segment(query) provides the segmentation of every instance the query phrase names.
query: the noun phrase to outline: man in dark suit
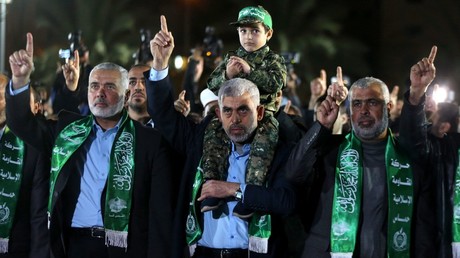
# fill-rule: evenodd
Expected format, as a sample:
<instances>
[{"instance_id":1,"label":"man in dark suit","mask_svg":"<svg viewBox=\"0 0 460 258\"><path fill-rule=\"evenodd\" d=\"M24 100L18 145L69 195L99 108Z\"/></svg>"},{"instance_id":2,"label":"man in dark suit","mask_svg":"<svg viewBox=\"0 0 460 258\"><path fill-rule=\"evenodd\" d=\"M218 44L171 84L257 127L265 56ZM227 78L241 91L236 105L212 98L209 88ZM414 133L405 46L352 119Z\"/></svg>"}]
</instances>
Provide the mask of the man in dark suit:
<instances>
[{"instance_id":1,"label":"man in dark suit","mask_svg":"<svg viewBox=\"0 0 460 258\"><path fill-rule=\"evenodd\" d=\"M426 143L426 136L423 107L420 103L425 87L433 81L435 69L433 63L437 49L433 49L429 58L422 59L423 70L411 71L411 91L406 96L414 106L411 114L402 114L402 118L418 128L408 133L418 141L412 141L411 154L408 149L407 138L394 138L389 129L389 111L392 105L388 88L384 82L376 78L368 77L357 80L351 87L348 97L350 103L352 126L352 132L345 136L331 136L332 126L337 117L339 106L335 103L339 95L329 94L317 110L317 120L292 152L288 163L287 176L289 180L297 185L299 190L309 189L307 198L298 204L302 215L306 236L302 258L350 257L372 257L376 258L393 257L435 257L434 246L434 217L429 175L414 150L423 147ZM338 82L331 86L346 90L338 71ZM416 80L417 76L424 78Z\"/></svg>"},{"instance_id":2,"label":"man in dark suit","mask_svg":"<svg viewBox=\"0 0 460 258\"><path fill-rule=\"evenodd\" d=\"M49 257L48 232L47 223L48 222L46 209L49 187L49 163L46 158L33 148L29 146L17 138L6 125L5 97L5 89L8 82L8 78L0 73L0 180L0 188L2 188L0 199L0 257L4 258L35 257L44 258Z\"/></svg>"},{"instance_id":3,"label":"man in dark suit","mask_svg":"<svg viewBox=\"0 0 460 258\"><path fill-rule=\"evenodd\" d=\"M51 195L48 206L50 214L50 245L52 254L56 257L170 257L170 253L173 203L171 189L169 146L155 129L145 127L129 118L123 107L124 101L124 93L128 86L128 78L126 69L112 63L103 63L96 66L90 74L88 94L88 101L92 115L85 117L69 112L61 112L57 121L43 121L35 119L28 108L29 96L28 86L33 66L33 38L29 32L25 50L17 51L10 56L10 64L13 75L10 88L7 92L7 112L14 115L9 116L8 123L17 135L42 152L51 156ZM74 53L76 58L63 67L67 85L71 91L77 90L78 74L78 53Z\"/></svg>"},{"instance_id":4,"label":"man in dark suit","mask_svg":"<svg viewBox=\"0 0 460 258\"><path fill-rule=\"evenodd\" d=\"M228 139L228 145L223 146L229 155L221 158L227 172L226 180L211 180L204 182L200 179L201 172L199 168L205 142L203 132L214 115L208 115L199 125L191 122L174 109L174 99L171 92L171 85L167 76L168 70L168 62L174 47L174 40L166 25L166 19L161 16L161 30L151 42L151 49L155 57L151 71L143 74L146 75L149 112L156 123L156 127L163 133L177 151L186 157L184 172L180 187L181 191L175 227L176 237L174 241L179 252L171 257L182 257L186 239L190 247L195 247L193 257L199 258L208 257L281 257L287 257L287 239L284 232L282 217L292 211L295 201L293 189L285 180L283 166L295 141L288 141L294 134L281 137L276 149L276 154L271 163L264 186L258 186L246 182L246 164L251 150L250 145L259 122L263 117L263 108L259 103L259 92L254 83L241 78L230 80L223 85L219 93L219 107L216 111L222 124L222 136ZM200 202L207 198L218 198L226 201L214 211L200 212ZM247 210L250 216L243 219L236 215L237 208L240 214ZM262 231L253 230L252 226L260 226L266 231L258 235ZM286 123L291 122L293 126L287 126L288 129L295 128L294 122L286 118ZM264 227L271 224L271 230Z\"/></svg>"}]
</instances>

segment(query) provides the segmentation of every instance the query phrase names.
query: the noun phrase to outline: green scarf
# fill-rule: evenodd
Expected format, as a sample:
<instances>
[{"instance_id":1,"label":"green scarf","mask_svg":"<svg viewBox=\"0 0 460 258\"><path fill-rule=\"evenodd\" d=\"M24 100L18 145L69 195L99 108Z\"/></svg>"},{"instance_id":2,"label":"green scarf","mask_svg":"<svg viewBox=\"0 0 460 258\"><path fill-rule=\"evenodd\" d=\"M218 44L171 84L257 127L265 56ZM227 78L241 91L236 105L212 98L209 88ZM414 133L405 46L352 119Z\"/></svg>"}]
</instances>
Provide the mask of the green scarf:
<instances>
[{"instance_id":1,"label":"green scarf","mask_svg":"<svg viewBox=\"0 0 460 258\"><path fill-rule=\"evenodd\" d=\"M359 220L361 208L362 190L362 175L363 171L361 142L353 133L346 135L345 141L340 146L337 162L332 215L331 236L331 253L332 257L352 257L355 246L359 224ZM388 228L387 243L388 257L410 257L410 238L413 203L413 183L412 172L408 160L395 146L394 139L389 129L389 135L387 141L385 155L387 176L388 198Z\"/></svg>"},{"instance_id":2,"label":"green scarf","mask_svg":"<svg viewBox=\"0 0 460 258\"><path fill-rule=\"evenodd\" d=\"M0 141L0 178L1 182L0 199L0 253L8 253L8 247L9 237L13 222L22 178L22 173L24 157L24 143L10 131L8 127L6 127Z\"/></svg>"},{"instance_id":3,"label":"green scarf","mask_svg":"<svg viewBox=\"0 0 460 258\"><path fill-rule=\"evenodd\" d=\"M268 240L271 234L271 216L268 214L262 214L255 212L249 223L249 250L259 253L268 253ZM202 229L198 222L196 209L195 205L199 190L204 182L203 177L203 171L201 167L201 159L195 175L195 178L192 189L192 197L189 203L189 213L186 222L186 238L188 246L194 246L201 237L202 235Z\"/></svg>"},{"instance_id":4,"label":"green scarf","mask_svg":"<svg viewBox=\"0 0 460 258\"><path fill-rule=\"evenodd\" d=\"M134 159L135 155L135 128L132 120L128 118L126 111L123 111L122 121L112 146L110 161L110 168L108 177L105 206L104 219L104 225L106 233L105 241L106 245L127 248L127 243L128 229L131 206L131 200L135 167ZM94 119L92 115L85 118L75 121L64 128L59 134L55 142L52 155L51 165L50 188L50 194L48 206L48 212L52 215L53 194L56 181L61 170L70 157L83 143L87 138L92 130L93 120Z\"/></svg>"},{"instance_id":5,"label":"green scarf","mask_svg":"<svg viewBox=\"0 0 460 258\"><path fill-rule=\"evenodd\" d=\"M452 233L452 238L453 236L452 243L453 257L460 257L460 150L459 148L458 153L459 161L456 169L455 180L454 195L453 210Z\"/></svg>"}]
</instances>

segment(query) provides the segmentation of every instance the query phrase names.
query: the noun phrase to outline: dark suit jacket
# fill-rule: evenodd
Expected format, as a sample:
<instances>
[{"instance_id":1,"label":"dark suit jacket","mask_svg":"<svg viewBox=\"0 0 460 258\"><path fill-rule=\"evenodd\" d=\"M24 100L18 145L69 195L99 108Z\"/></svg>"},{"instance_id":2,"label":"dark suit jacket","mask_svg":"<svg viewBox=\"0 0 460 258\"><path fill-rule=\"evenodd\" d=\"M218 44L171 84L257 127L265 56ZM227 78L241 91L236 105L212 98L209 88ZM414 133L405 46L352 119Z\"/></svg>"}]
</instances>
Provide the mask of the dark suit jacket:
<instances>
[{"instance_id":1,"label":"dark suit jacket","mask_svg":"<svg viewBox=\"0 0 460 258\"><path fill-rule=\"evenodd\" d=\"M148 128L135 122L136 147L134 180L128 237L128 247L126 253L123 248L109 247L108 250L110 257L170 257L171 245L172 212L174 204L172 199L169 146L156 129ZM57 257L65 257L66 252L67 232L71 225L71 221L79 194L81 177L86 156L86 151L83 144L70 158L64 166L57 179L55 185L50 226L50 243L52 254ZM7 104L8 124L15 133L33 146L50 157L56 136L65 126L82 117L76 114L67 112L61 112L57 121L44 121L35 119L31 114L29 108L29 90L12 97L7 89ZM103 193L100 207L104 208L105 194Z\"/></svg>"},{"instance_id":2,"label":"dark suit jacket","mask_svg":"<svg viewBox=\"0 0 460 258\"><path fill-rule=\"evenodd\" d=\"M172 86L168 77L158 82L148 81L149 71L146 75L149 113L155 122L155 126L162 132L175 149L186 158L183 175L180 184L181 191L179 196L175 227L175 242L177 252L171 257L183 257L183 251L185 247L185 223L188 210L188 204L191 198L191 190L196 170L202 155L204 130L212 117L207 117L199 124L195 124L189 121L180 113L175 111L173 104L174 100L171 91ZM281 136L268 176L268 188L254 185L247 185L244 195L244 205L248 208L264 213L272 213L272 235L269 240L269 254L261 254L251 253L251 257L287 257L287 243L281 218L292 211L295 205L295 197L292 186L288 184L285 178L283 167L291 149L294 145L295 133L286 133L287 135ZM285 127L297 131L292 121L285 117L286 123L290 122L293 124Z\"/></svg>"},{"instance_id":3,"label":"dark suit jacket","mask_svg":"<svg viewBox=\"0 0 460 258\"><path fill-rule=\"evenodd\" d=\"M299 195L303 197L298 203L298 212L302 220L306 236L304 250L302 258L313 257L317 258L330 257L330 239L333 195L335 178L335 170L338 152L338 147L343 140L344 136L331 136L331 131L323 127L316 121L292 152L287 165L287 178L298 187ZM411 257L435 257L434 250L434 219L432 193L429 176L420 164L412 160L411 165L413 173L414 187L414 205L412 218L411 247Z\"/></svg>"},{"instance_id":4,"label":"dark suit jacket","mask_svg":"<svg viewBox=\"0 0 460 258\"><path fill-rule=\"evenodd\" d=\"M47 224L48 222L47 207L49 188L49 161L35 149L29 145L25 145L25 155L23 167L21 185L20 187L16 210L10 235L8 253L4 254L0 254L0 258L19 257L30 257L45 258L49 257L48 230Z\"/></svg>"}]
</instances>

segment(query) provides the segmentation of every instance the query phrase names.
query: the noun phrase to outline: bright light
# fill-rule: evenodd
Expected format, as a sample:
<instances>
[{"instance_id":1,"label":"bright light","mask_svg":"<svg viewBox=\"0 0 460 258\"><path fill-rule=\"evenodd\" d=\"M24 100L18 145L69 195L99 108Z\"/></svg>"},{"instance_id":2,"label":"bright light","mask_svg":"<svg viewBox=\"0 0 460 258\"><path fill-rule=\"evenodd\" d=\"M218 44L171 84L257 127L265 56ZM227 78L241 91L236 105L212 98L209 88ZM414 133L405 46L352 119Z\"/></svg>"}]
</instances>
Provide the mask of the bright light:
<instances>
[{"instance_id":1,"label":"bright light","mask_svg":"<svg viewBox=\"0 0 460 258\"><path fill-rule=\"evenodd\" d=\"M181 70L183 68L184 64L184 60L182 56L179 55L175 57L174 61L174 65L177 70Z\"/></svg>"},{"instance_id":2,"label":"bright light","mask_svg":"<svg viewBox=\"0 0 460 258\"><path fill-rule=\"evenodd\" d=\"M440 87L435 91L433 93L433 99L436 103L445 102L447 100L448 94L449 91L448 91L447 87Z\"/></svg>"}]
</instances>

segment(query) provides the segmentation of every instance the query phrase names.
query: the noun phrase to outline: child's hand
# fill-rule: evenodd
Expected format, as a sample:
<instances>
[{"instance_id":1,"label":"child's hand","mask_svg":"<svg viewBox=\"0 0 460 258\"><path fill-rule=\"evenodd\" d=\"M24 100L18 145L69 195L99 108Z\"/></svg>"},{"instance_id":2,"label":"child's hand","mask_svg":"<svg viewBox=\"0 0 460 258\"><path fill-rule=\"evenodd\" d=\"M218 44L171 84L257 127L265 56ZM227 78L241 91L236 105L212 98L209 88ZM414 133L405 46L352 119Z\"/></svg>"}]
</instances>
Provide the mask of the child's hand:
<instances>
[{"instance_id":1,"label":"child's hand","mask_svg":"<svg viewBox=\"0 0 460 258\"><path fill-rule=\"evenodd\" d=\"M231 58L230 56L230 60L232 60L240 64L241 69L240 72L242 72L246 74L250 74L251 70L251 68L247 61L241 58L236 56L232 56Z\"/></svg>"},{"instance_id":2,"label":"child's hand","mask_svg":"<svg viewBox=\"0 0 460 258\"><path fill-rule=\"evenodd\" d=\"M226 77L229 79L231 79L237 76L242 70L241 64L236 60L232 58L230 58L227 63L226 70Z\"/></svg>"}]
</instances>

